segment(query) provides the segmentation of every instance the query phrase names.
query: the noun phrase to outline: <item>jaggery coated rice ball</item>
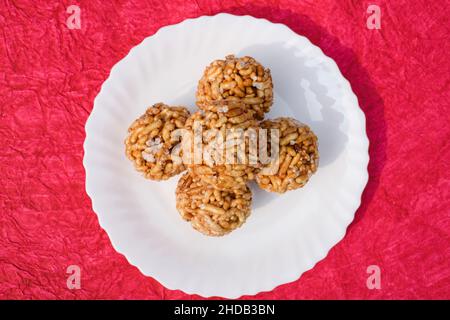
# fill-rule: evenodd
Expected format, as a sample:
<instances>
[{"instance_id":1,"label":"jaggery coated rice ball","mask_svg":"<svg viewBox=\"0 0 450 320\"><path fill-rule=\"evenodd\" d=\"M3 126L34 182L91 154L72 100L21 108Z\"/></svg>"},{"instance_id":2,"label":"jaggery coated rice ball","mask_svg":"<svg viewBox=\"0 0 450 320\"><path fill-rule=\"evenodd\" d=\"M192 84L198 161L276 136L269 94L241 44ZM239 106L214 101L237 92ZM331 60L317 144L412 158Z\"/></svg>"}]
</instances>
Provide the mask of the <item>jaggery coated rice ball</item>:
<instances>
[{"instance_id":1,"label":"jaggery coated rice ball","mask_svg":"<svg viewBox=\"0 0 450 320\"><path fill-rule=\"evenodd\" d=\"M237 102L242 103L249 109L254 110L256 118L260 120L264 118L264 114L268 112L273 102L273 85L270 70L264 67L252 57L246 56L238 58L233 55L229 55L223 60L215 60L206 68L198 84L196 96L198 105L200 109L217 112L224 104Z\"/></svg>"},{"instance_id":2,"label":"jaggery coated rice ball","mask_svg":"<svg viewBox=\"0 0 450 320\"><path fill-rule=\"evenodd\" d=\"M190 116L189 111L183 107L168 106L162 103L157 103L146 110L146 112L132 123L128 130L128 135L125 141L126 153L127 157L131 160L138 171L143 173L146 178L153 180L165 180L185 170L185 167L182 162L173 161L171 155L172 149L179 143L172 138L172 134L175 130L183 128L187 118Z\"/></svg>"},{"instance_id":3,"label":"jaggery coated rice ball","mask_svg":"<svg viewBox=\"0 0 450 320\"><path fill-rule=\"evenodd\" d=\"M176 191L176 207L183 219L190 222L193 228L202 233L209 236L222 236L234 230L242 225L250 214L252 195L248 187L239 188L232 191L222 191L214 188L188 173L185 173L179 180Z\"/></svg>"},{"instance_id":4,"label":"jaggery coated rice ball","mask_svg":"<svg viewBox=\"0 0 450 320\"><path fill-rule=\"evenodd\" d=\"M267 191L281 193L303 187L308 181L311 176L317 171L319 158L318 147L318 140L316 136L308 126L290 118L278 118L274 120L266 120L261 123L261 127L265 129L279 129L279 157L274 159L262 169L256 176L256 181L261 188Z\"/></svg>"},{"instance_id":5,"label":"jaggery coated rice ball","mask_svg":"<svg viewBox=\"0 0 450 320\"><path fill-rule=\"evenodd\" d=\"M193 114L186 122L185 128L194 135L194 130L201 128L202 130L200 139L190 141L191 145L191 158L185 162L190 172L201 179L206 183L211 184L215 187L222 190L232 190L237 187L243 188L248 180L253 180L257 167L250 165L248 149L248 141L247 130L251 128L256 131L258 127L258 122L254 117L255 111L236 106L230 106L222 112L200 111ZM200 142L201 146L193 147L197 142ZM194 152L200 151L199 156L195 156Z\"/></svg>"}]
</instances>

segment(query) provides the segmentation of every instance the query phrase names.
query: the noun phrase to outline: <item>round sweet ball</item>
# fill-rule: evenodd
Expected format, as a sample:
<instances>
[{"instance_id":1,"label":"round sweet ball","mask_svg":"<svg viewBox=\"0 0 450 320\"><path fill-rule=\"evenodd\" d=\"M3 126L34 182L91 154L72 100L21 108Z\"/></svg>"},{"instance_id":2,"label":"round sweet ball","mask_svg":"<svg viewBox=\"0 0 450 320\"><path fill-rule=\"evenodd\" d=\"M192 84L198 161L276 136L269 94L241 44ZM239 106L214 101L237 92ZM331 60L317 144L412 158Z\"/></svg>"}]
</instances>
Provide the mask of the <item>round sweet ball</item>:
<instances>
[{"instance_id":1,"label":"round sweet ball","mask_svg":"<svg viewBox=\"0 0 450 320\"><path fill-rule=\"evenodd\" d=\"M186 122L185 129L193 135L197 134L197 138L193 137L189 140L190 157L186 158L184 162L192 175L220 190L232 190L238 187L243 188L248 180L253 180L258 166L252 164L249 158L249 141L248 130L253 130L256 134L258 126L258 122L253 116L255 111L236 106L231 106L219 112L205 111L200 111L193 114Z\"/></svg>"},{"instance_id":2,"label":"round sweet ball","mask_svg":"<svg viewBox=\"0 0 450 320\"><path fill-rule=\"evenodd\" d=\"M250 214L252 195L248 187L238 188L232 191L221 191L209 185L204 183L199 179L194 177L190 174L186 173L179 180L176 191L176 207L183 219L190 222L193 228L202 233L208 236L222 236L229 233L242 225Z\"/></svg>"},{"instance_id":3,"label":"round sweet ball","mask_svg":"<svg viewBox=\"0 0 450 320\"><path fill-rule=\"evenodd\" d=\"M173 161L171 154L174 147L179 143L177 139L173 139L172 133L178 129L182 129L187 119L190 115L189 111L184 107L176 106L168 106L162 103L157 103L146 110L146 112L132 123L128 130L128 135L125 141L125 147L126 155L133 163L136 169L140 172L147 178L153 180L165 180L185 170L184 164L180 161Z\"/></svg>"},{"instance_id":4,"label":"round sweet ball","mask_svg":"<svg viewBox=\"0 0 450 320\"><path fill-rule=\"evenodd\" d=\"M224 60L215 60L206 68L199 82L196 95L197 103L200 109L217 112L219 108L223 108L224 104L237 102L242 103L249 109L254 110L257 119L262 120L273 104L273 85L270 70L263 67L260 63L250 56L246 56L239 58L229 54Z\"/></svg>"},{"instance_id":5,"label":"round sweet ball","mask_svg":"<svg viewBox=\"0 0 450 320\"><path fill-rule=\"evenodd\" d=\"M261 123L262 129L268 129L267 133L269 134L269 129L277 129L279 137L278 142L278 152L270 153L270 161L256 174L256 181L261 188L267 191L281 193L303 187L308 181L311 176L317 171L319 158L318 147L318 140L316 136L308 126L290 118L279 118L274 120L266 120ZM268 148L272 149L269 135Z\"/></svg>"}]
</instances>

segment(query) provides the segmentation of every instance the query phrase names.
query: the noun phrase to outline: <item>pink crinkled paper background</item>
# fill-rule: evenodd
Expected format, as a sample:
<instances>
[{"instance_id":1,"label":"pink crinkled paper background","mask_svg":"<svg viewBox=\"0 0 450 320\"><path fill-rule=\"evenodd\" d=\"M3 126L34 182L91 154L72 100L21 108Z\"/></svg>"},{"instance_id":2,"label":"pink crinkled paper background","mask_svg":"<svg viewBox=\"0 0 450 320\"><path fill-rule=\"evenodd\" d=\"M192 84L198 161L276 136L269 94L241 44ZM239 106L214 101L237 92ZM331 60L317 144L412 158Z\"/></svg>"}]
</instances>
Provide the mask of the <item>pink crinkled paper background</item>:
<instances>
[{"instance_id":1,"label":"pink crinkled paper background","mask_svg":"<svg viewBox=\"0 0 450 320\"><path fill-rule=\"evenodd\" d=\"M239 15L247 14L285 24L298 33L307 37L336 61L343 74L350 82L367 117L367 130L370 141L369 182L363 195L362 204L344 239L332 249L327 257L293 283L281 285L272 291L255 295L262 299L337 299L450 298L450 164L450 75L450 4L445 1L398 0L394 1L222 1L61 1L0 0L0 299L151 299L202 298L166 289L155 280L143 275L112 247L107 234L100 227L85 190L85 172L82 164L85 122L93 106L93 101L112 66L124 57L131 48L164 26L199 16L226 12ZM369 30L366 26L368 4L377 4L381 9L381 30ZM73 3L81 8L81 30L68 30L66 8ZM69 290L66 285L68 265L79 265L81 269L81 290ZM366 285L368 265L378 265L381 270L381 290L369 290Z\"/></svg>"}]
</instances>

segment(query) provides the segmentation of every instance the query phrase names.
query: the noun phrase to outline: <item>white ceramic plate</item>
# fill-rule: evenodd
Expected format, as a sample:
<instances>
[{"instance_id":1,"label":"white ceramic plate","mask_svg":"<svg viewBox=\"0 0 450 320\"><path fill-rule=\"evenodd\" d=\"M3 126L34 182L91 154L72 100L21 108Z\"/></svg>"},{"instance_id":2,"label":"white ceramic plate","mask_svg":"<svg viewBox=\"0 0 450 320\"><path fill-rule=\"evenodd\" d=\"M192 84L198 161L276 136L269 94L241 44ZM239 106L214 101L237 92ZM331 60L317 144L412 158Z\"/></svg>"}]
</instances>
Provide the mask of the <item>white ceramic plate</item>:
<instances>
[{"instance_id":1,"label":"white ceramic plate","mask_svg":"<svg viewBox=\"0 0 450 320\"><path fill-rule=\"evenodd\" d=\"M85 155L86 189L101 225L107 232L116 250L121 253L144 274L153 277L169 288L202 295L235 298L242 295L268 291L281 284L293 281L325 257L330 248L342 239L360 203L360 198L367 181L368 141L365 131L365 117L347 80L343 77L334 61L323 54L321 50L283 25L251 17L221 14L211 17L201 17L163 28L131 50L127 56L113 67L94 103L94 107L86 125ZM175 208L175 189L178 177L165 182L153 182L145 179L136 172L124 154L124 140L129 124L155 102L186 105L194 110L196 84L207 64L230 53L253 56L272 71L275 94L275 103L267 117L291 116L310 125L319 138L320 168L304 188L281 195L272 194L253 187L253 213L242 227L226 236L218 238L207 237L193 230L189 224L181 219Z\"/></svg>"}]
</instances>

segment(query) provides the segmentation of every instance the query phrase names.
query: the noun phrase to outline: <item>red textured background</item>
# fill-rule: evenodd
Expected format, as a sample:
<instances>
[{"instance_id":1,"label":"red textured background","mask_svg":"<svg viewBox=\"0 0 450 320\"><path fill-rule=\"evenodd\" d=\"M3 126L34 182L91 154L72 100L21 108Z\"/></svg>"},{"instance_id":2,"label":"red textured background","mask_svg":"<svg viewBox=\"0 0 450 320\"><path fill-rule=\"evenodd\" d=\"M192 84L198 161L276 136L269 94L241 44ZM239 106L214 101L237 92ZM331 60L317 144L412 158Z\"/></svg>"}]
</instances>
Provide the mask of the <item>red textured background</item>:
<instances>
[{"instance_id":1,"label":"red textured background","mask_svg":"<svg viewBox=\"0 0 450 320\"><path fill-rule=\"evenodd\" d=\"M0 299L97 299L138 298L149 299L202 298L166 289L153 279L144 276L113 249L106 233L100 228L85 189L85 174L82 164L85 121L89 115L94 99L113 65L125 56L131 48L163 26L194 17L219 13L247 14L283 23L308 38L336 61L345 77L349 80L367 117L367 130L370 141L370 179L360 208L344 239L332 249L327 257L295 282L280 286L271 292L257 294L257 298L313 299L318 298L345 299L450 298L450 129L450 57L450 3L446 1L416 1L408 0L386 1L227 1L221 5L218 1L72 1L0 0ZM69 290L66 286L66 267L75 264L82 268L81 290ZM381 290L370 290L366 288L367 266L374 264L381 268ZM66 9L71 3L81 7L81 30L68 30ZM381 30L369 30L366 26L368 4L381 6Z\"/></svg>"}]
</instances>

